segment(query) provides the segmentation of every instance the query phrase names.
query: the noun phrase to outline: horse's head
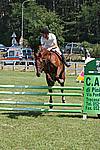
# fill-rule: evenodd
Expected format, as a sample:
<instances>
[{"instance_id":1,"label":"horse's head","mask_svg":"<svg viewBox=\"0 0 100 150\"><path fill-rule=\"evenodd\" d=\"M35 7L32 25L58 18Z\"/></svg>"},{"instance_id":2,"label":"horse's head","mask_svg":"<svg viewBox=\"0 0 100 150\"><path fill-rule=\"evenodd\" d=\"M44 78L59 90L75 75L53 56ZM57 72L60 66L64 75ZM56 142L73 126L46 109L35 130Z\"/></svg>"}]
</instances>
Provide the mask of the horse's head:
<instances>
[{"instance_id":1,"label":"horse's head","mask_svg":"<svg viewBox=\"0 0 100 150\"><path fill-rule=\"evenodd\" d=\"M37 53L35 53L35 62L36 70L36 74L39 78L41 74L44 69L45 60L49 60L50 54L50 53L46 48L40 47L39 52Z\"/></svg>"},{"instance_id":2,"label":"horse's head","mask_svg":"<svg viewBox=\"0 0 100 150\"><path fill-rule=\"evenodd\" d=\"M41 54L41 52L40 52L36 54L35 55L35 60L36 74L39 78L43 70L43 62Z\"/></svg>"}]
</instances>

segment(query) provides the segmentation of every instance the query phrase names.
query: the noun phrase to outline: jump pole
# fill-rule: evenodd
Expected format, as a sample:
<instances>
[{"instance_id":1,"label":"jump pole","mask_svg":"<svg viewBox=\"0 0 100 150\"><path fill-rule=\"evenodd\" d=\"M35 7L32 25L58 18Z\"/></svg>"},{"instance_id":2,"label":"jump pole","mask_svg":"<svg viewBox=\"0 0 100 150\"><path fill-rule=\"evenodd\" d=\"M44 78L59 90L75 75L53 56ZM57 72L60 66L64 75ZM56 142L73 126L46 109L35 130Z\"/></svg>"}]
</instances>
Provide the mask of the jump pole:
<instances>
[{"instance_id":1,"label":"jump pole","mask_svg":"<svg viewBox=\"0 0 100 150\"><path fill-rule=\"evenodd\" d=\"M40 96L83 96L83 94L81 93L56 93L42 92L16 92L4 91L0 91L0 95L27 95Z\"/></svg>"},{"instance_id":2,"label":"jump pole","mask_svg":"<svg viewBox=\"0 0 100 150\"><path fill-rule=\"evenodd\" d=\"M38 112L45 112L46 113L51 112L64 113L82 113L82 110L71 110L73 109L69 110L71 109L63 110L65 109L62 110L58 109L60 110L54 109L50 109L36 108L6 108L0 107L0 110L3 111L25 111Z\"/></svg>"},{"instance_id":3,"label":"jump pole","mask_svg":"<svg viewBox=\"0 0 100 150\"><path fill-rule=\"evenodd\" d=\"M82 104L72 103L52 103L36 102L26 102L16 101L18 102L14 101L0 101L0 105L21 105L42 106L61 106L65 108L63 110L61 109L53 109L37 108L11 108L11 106L9 108L5 107L0 107L0 110L2 111L6 110L4 111L26 111L43 112L51 112L68 113L82 113L82 108ZM46 89L59 90L63 89L64 90L69 90L67 91L72 90L79 91L81 90L82 92L83 88L81 87L67 87L55 86L51 87L45 86L37 86L21 85L0 85L1 90L2 89L6 89L5 88L9 90L10 88L13 89L35 89L33 90L38 89ZM0 95L24 95L41 96L75 96L79 97L84 95L81 93L73 92L75 93L58 93L42 92L20 92L4 91L0 91ZM75 109L69 109L64 107L73 107ZM80 107L81 109L79 109ZM78 108L75 108L76 107Z\"/></svg>"},{"instance_id":4,"label":"jump pole","mask_svg":"<svg viewBox=\"0 0 100 150\"><path fill-rule=\"evenodd\" d=\"M57 106L70 107L82 107L82 104L74 103L53 103L39 102L28 102L14 101L0 101L0 104L15 105L28 105L41 106Z\"/></svg>"},{"instance_id":5,"label":"jump pole","mask_svg":"<svg viewBox=\"0 0 100 150\"><path fill-rule=\"evenodd\" d=\"M16 88L21 89L53 89L58 90L56 89L60 90L62 89L65 90L83 90L83 87L68 87L64 86L66 87L58 86L36 86L22 85L0 85L0 88L13 88L18 89Z\"/></svg>"}]
</instances>

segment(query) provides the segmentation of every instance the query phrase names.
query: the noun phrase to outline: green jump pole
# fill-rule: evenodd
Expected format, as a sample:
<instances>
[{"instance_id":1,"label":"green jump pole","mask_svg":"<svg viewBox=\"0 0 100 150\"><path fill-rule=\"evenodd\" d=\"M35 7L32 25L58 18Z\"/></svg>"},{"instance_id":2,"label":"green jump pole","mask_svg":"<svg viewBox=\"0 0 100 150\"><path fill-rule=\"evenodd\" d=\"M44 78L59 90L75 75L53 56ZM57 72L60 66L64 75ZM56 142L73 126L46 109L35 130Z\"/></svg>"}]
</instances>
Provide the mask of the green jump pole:
<instances>
[{"instance_id":1,"label":"green jump pole","mask_svg":"<svg viewBox=\"0 0 100 150\"><path fill-rule=\"evenodd\" d=\"M56 86L51 86L53 87L49 86L36 86L22 85L0 85L0 88L14 88L18 89L16 88L21 89L57 89L55 90L59 89L60 91L60 89L67 90L83 90L83 87L68 87L64 86L66 87Z\"/></svg>"},{"instance_id":2,"label":"green jump pole","mask_svg":"<svg viewBox=\"0 0 100 150\"><path fill-rule=\"evenodd\" d=\"M0 101L0 104L4 104L15 105L28 105L41 106L61 106L68 107L66 106L71 107L82 107L82 104L74 103L53 103L39 102L28 102L14 101Z\"/></svg>"},{"instance_id":3,"label":"green jump pole","mask_svg":"<svg viewBox=\"0 0 100 150\"><path fill-rule=\"evenodd\" d=\"M3 111L27 111L40 112L45 112L46 113L51 112L64 113L82 113L82 110L58 110L54 109L56 110L52 109L48 109L34 108L5 108L1 107L3 108L0 107L0 110Z\"/></svg>"},{"instance_id":4,"label":"green jump pole","mask_svg":"<svg viewBox=\"0 0 100 150\"><path fill-rule=\"evenodd\" d=\"M39 96L43 95L41 96L83 96L83 94L81 93L55 93L41 92L16 92L4 91L0 91L0 94L3 95L28 95Z\"/></svg>"}]
</instances>

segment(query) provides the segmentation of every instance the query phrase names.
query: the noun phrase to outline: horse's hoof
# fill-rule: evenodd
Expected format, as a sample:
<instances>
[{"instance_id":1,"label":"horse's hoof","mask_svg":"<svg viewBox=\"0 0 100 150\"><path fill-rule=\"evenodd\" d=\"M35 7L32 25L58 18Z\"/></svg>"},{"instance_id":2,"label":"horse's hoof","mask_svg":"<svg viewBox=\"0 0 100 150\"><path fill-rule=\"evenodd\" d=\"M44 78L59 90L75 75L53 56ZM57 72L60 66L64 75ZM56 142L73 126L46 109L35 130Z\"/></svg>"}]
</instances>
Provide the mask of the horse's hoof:
<instances>
[{"instance_id":1,"label":"horse's hoof","mask_svg":"<svg viewBox=\"0 0 100 150\"><path fill-rule=\"evenodd\" d=\"M54 108L52 107L54 106L49 106L50 109Z\"/></svg>"},{"instance_id":2,"label":"horse's hoof","mask_svg":"<svg viewBox=\"0 0 100 150\"><path fill-rule=\"evenodd\" d=\"M64 83L64 80L63 79L59 79L60 84L61 83Z\"/></svg>"},{"instance_id":3,"label":"horse's hoof","mask_svg":"<svg viewBox=\"0 0 100 150\"><path fill-rule=\"evenodd\" d=\"M65 103L65 100L62 100L62 103Z\"/></svg>"},{"instance_id":4,"label":"horse's hoof","mask_svg":"<svg viewBox=\"0 0 100 150\"><path fill-rule=\"evenodd\" d=\"M64 83L64 80L63 79L59 79L59 77L56 77L56 79L58 82L59 83Z\"/></svg>"}]
</instances>

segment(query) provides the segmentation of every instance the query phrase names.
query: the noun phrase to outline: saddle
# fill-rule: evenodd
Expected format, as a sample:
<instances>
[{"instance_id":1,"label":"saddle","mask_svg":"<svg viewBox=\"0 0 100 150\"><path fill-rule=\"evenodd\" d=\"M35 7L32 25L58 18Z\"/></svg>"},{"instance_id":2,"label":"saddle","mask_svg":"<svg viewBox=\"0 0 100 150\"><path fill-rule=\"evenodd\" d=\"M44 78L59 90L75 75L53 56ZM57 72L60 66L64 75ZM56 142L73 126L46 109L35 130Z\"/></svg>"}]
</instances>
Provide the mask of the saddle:
<instances>
[{"instance_id":1,"label":"saddle","mask_svg":"<svg viewBox=\"0 0 100 150\"><path fill-rule=\"evenodd\" d=\"M62 55L61 55L56 51L51 50L51 52L55 53L59 58L62 62L63 60L62 59Z\"/></svg>"},{"instance_id":2,"label":"saddle","mask_svg":"<svg viewBox=\"0 0 100 150\"><path fill-rule=\"evenodd\" d=\"M63 54L60 55L57 51L50 50L57 55L59 58L61 62L62 60L62 62L65 66L70 67L72 65L66 62Z\"/></svg>"}]
</instances>

